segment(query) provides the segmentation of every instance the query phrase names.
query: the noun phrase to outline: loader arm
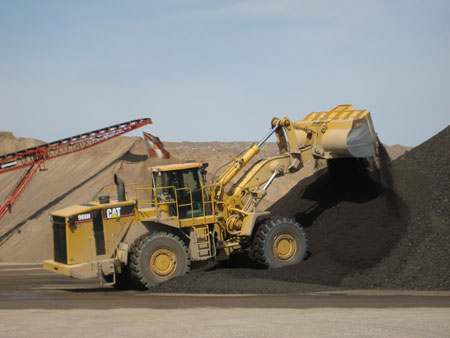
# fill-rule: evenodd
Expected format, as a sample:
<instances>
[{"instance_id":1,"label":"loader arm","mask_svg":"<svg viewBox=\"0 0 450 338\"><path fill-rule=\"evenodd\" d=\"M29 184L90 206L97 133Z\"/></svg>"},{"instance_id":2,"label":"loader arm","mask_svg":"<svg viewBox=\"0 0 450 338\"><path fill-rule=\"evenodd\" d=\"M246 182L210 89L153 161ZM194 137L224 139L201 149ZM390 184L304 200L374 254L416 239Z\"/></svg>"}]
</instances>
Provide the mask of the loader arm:
<instances>
[{"instance_id":1,"label":"loader arm","mask_svg":"<svg viewBox=\"0 0 450 338\"><path fill-rule=\"evenodd\" d=\"M229 234L244 236L250 236L257 217L256 207L265 196L269 185L278 177L295 172L302 168L304 164L315 158L328 159L350 157L368 157L376 155L377 139L368 110L354 110L352 105L340 105L328 112L314 113L309 114L304 120L292 122L286 116L281 119L273 118L271 132L259 143L254 145L241 157L234 160L217 181L216 200L222 203L220 209L226 222L225 229ZM226 194L223 188L259 153L261 145L275 132L280 155L274 157L263 159L252 165L232 187Z\"/></svg>"},{"instance_id":2,"label":"loader arm","mask_svg":"<svg viewBox=\"0 0 450 338\"><path fill-rule=\"evenodd\" d=\"M217 191L222 194L224 186L230 182L259 152L262 145L273 133L276 133L279 156L262 159L251 166L224 196L220 195L224 200L226 204L235 208L244 208L243 200L247 200L248 194L252 194L256 205L263 198L268 187L276 177L283 176L284 174L296 172L303 167L303 163L308 161L313 158L312 152L313 144L306 144L300 148L295 130L295 126L286 116L281 119L275 118L272 119L272 127L270 133L259 143L254 145L240 158L235 158L231 164L219 178L216 184L221 188ZM249 211L249 205L244 211Z\"/></svg>"},{"instance_id":3,"label":"loader arm","mask_svg":"<svg viewBox=\"0 0 450 338\"><path fill-rule=\"evenodd\" d=\"M259 153L262 145L276 132L277 138L277 142L279 149L280 155L286 156L286 154L290 157L293 167L289 166L285 168L295 171L298 170L297 166L300 164L301 160L300 150L294 130L294 126L286 116L281 120L274 118L272 119L271 130L258 144L254 144L246 151L242 157L234 158L232 162L217 180L216 184L219 187L216 195L219 199L222 194L224 187L244 168L245 168L250 161ZM250 175L254 176L255 172L249 170L244 176ZM286 141L285 132L289 139ZM293 149L293 151L288 151L288 149ZM296 158L299 161L295 161Z\"/></svg>"}]
</instances>

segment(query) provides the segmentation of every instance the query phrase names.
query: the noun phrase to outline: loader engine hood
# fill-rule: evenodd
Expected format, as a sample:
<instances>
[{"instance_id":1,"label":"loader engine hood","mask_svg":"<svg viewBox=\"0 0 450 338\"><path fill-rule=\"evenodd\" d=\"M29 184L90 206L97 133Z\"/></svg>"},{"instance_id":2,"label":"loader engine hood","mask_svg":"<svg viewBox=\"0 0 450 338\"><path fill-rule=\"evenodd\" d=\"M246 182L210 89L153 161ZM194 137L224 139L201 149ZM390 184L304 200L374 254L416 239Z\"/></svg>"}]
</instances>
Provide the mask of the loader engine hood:
<instances>
[{"instance_id":1,"label":"loader engine hood","mask_svg":"<svg viewBox=\"0 0 450 338\"><path fill-rule=\"evenodd\" d=\"M71 206L51 213L50 220L52 224L53 236L53 256L55 262L69 265L89 262L94 260L107 259L111 258L118 243L127 227L136 217L136 206L134 201L113 201L109 203L102 204L94 202L88 204Z\"/></svg>"}]
</instances>

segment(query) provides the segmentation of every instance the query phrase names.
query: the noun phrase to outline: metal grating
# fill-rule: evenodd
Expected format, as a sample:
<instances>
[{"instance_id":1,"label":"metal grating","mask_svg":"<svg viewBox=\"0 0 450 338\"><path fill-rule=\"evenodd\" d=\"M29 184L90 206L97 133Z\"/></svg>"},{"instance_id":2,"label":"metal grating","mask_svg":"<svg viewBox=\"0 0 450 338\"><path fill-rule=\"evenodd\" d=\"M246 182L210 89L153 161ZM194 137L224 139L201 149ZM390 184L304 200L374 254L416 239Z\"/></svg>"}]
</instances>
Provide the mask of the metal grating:
<instances>
[{"instance_id":1,"label":"metal grating","mask_svg":"<svg viewBox=\"0 0 450 338\"><path fill-rule=\"evenodd\" d=\"M61 263L67 264L67 256L66 233L66 226L65 217L53 216L53 230L54 252L54 261Z\"/></svg>"}]
</instances>

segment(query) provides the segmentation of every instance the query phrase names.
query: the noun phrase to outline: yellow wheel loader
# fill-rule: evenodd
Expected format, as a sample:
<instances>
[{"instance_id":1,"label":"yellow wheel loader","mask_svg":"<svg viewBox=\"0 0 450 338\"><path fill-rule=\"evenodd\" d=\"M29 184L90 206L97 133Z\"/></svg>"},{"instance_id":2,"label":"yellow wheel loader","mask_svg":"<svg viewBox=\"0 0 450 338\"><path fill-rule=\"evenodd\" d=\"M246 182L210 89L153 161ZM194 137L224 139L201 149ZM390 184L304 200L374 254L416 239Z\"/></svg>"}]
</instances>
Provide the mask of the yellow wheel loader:
<instances>
[{"instance_id":1,"label":"yellow wheel loader","mask_svg":"<svg viewBox=\"0 0 450 338\"><path fill-rule=\"evenodd\" d=\"M115 175L116 186L104 188L96 201L77 205L53 212L50 216L53 229L53 260L44 261L43 266L47 270L78 278L100 277L103 284L114 285L119 288L132 286L142 289L148 288L169 279L189 272L191 261L213 260L221 250L228 255L237 250L247 252L253 259L269 268L276 268L301 262L305 258L307 243L302 227L294 220L283 217L271 216L269 212L257 211L257 206L265 196L268 188L277 177L300 170L305 163L312 159L330 159L351 157L370 158L376 154L378 144L369 110L356 110L350 105L341 105L327 112L310 113L301 121L292 121L288 118L273 118L270 131L259 144L254 144L233 160L217 179L213 177L212 182L206 183L206 163L187 163L176 165L166 165L149 168L152 178L153 185L126 184ZM274 133L277 140L280 155L249 163L260 151L261 146Z\"/></svg>"}]
</instances>

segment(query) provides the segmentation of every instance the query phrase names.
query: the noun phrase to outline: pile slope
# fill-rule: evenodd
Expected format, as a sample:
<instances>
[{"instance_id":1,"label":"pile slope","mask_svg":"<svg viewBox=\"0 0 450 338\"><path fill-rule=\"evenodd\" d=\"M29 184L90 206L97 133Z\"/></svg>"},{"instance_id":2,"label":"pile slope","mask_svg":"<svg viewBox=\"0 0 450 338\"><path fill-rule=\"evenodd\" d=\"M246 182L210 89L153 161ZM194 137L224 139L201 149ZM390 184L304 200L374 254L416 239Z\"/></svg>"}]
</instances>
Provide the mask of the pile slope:
<instances>
[{"instance_id":1,"label":"pile slope","mask_svg":"<svg viewBox=\"0 0 450 338\"><path fill-rule=\"evenodd\" d=\"M300 182L270 208L273 214L294 218L305 228L309 241L310 258L300 264L272 270L259 270L251 267L251 263L242 256L238 256L230 262L220 262L213 266L202 267L188 276L180 277L157 286L151 292L227 292L231 293L248 292L282 292L305 289L305 283L325 285L353 289L367 288L437 290L450 290L450 126L441 132L396 160L390 163L387 154L382 152L380 169L370 173L362 169L357 160L332 161L328 169L323 169ZM288 289L285 282L293 282Z\"/></svg>"},{"instance_id":2,"label":"pile slope","mask_svg":"<svg viewBox=\"0 0 450 338\"><path fill-rule=\"evenodd\" d=\"M450 126L439 133L404 156L393 162L390 168L391 178L390 184L394 190L403 200L406 208L403 212L407 226L404 233L399 242L391 252L375 267L367 271L361 271L344 279L342 285L353 287L364 287L418 289L450 290Z\"/></svg>"},{"instance_id":3,"label":"pile slope","mask_svg":"<svg viewBox=\"0 0 450 338\"><path fill-rule=\"evenodd\" d=\"M130 179L138 173L145 180L145 175L141 174L145 169L146 155L136 155L131 152L143 141L139 138L120 137L81 152L46 161L45 165L48 170L39 172L33 178L13 207L11 213L7 213L0 221L0 261L29 262L38 262L51 257L52 244L51 226L48 220L48 214L52 211L71 205L86 202L93 199L103 186L113 185L113 174L128 170L128 166L133 165L133 174L123 175L126 179ZM5 196L13 188L20 173L16 171L0 175L1 183L1 195Z\"/></svg>"},{"instance_id":4,"label":"pile slope","mask_svg":"<svg viewBox=\"0 0 450 338\"><path fill-rule=\"evenodd\" d=\"M450 147L450 126L441 132L391 163L382 163L380 170L370 175L364 172L355 172L355 167L341 167L343 172L321 171L295 187L272 208L274 213L294 217L305 227L310 239L311 258L303 264L288 268L276 275L277 278L326 284L354 288L421 289L450 290Z\"/></svg>"},{"instance_id":5,"label":"pile slope","mask_svg":"<svg viewBox=\"0 0 450 338\"><path fill-rule=\"evenodd\" d=\"M36 139L20 137L17 137L11 132L0 131L0 151L1 155L15 152L16 151L33 147L45 143Z\"/></svg>"}]
</instances>

